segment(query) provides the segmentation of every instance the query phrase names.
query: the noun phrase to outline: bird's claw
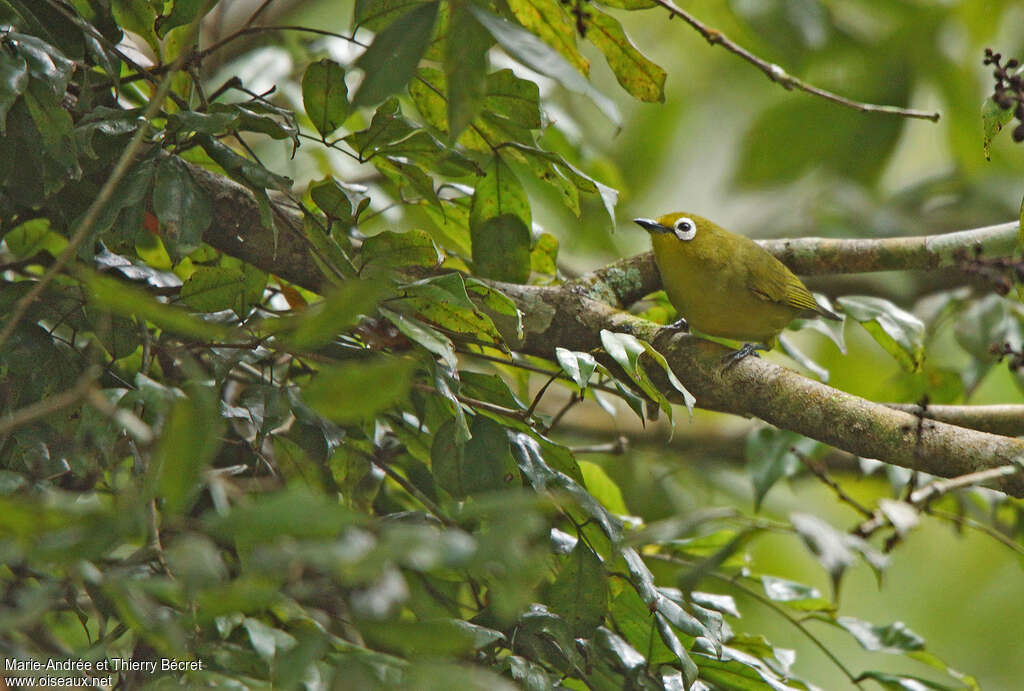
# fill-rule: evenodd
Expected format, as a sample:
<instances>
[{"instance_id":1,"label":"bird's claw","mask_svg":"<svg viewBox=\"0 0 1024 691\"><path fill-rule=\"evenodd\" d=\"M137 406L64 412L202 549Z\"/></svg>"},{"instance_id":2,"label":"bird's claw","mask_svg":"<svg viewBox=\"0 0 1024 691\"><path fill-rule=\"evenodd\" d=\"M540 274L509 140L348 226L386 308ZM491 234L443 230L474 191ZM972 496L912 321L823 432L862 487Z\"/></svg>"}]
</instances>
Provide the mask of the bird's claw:
<instances>
[{"instance_id":1,"label":"bird's claw","mask_svg":"<svg viewBox=\"0 0 1024 691\"><path fill-rule=\"evenodd\" d=\"M749 356L759 357L757 351L761 350L766 351L770 350L769 346L763 344L745 343L741 348L730 353L723 357L723 361L727 370L741 360Z\"/></svg>"},{"instance_id":2,"label":"bird's claw","mask_svg":"<svg viewBox=\"0 0 1024 691\"><path fill-rule=\"evenodd\" d=\"M686 334L686 333L690 333L690 326L685 318L680 317L673 322L664 326L664 328Z\"/></svg>"}]
</instances>

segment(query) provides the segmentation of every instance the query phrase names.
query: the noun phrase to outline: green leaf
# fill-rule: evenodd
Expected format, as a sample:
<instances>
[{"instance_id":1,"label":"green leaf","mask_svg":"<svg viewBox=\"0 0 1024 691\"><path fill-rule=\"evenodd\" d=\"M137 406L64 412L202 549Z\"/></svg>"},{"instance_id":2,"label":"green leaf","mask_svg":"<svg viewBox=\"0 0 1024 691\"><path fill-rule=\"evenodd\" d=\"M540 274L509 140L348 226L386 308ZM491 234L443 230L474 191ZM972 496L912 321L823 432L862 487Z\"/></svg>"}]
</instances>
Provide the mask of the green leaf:
<instances>
[{"instance_id":1,"label":"green leaf","mask_svg":"<svg viewBox=\"0 0 1024 691\"><path fill-rule=\"evenodd\" d=\"M501 342L501 337L492 320L478 309L469 299L464 281L459 274L445 274L447 275L423 280L404 286L406 297L405 301L418 311L421 317L447 330L465 334L496 344Z\"/></svg>"},{"instance_id":2,"label":"green leaf","mask_svg":"<svg viewBox=\"0 0 1024 691\"><path fill-rule=\"evenodd\" d=\"M79 268L75 273L86 287L90 302L100 308L117 315L147 320L166 330L176 334L206 341L224 340L230 336L231 331L220 325L197 319L181 309L161 303L144 291L119 280Z\"/></svg>"},{"instance_id":3,"label":"green leaf","mask_svg":"<svg viewBox=\"0 0 1024 691\"><path fill-rule=\"evenodd\" d=\"M477 183L471 206L469 219L472 245L473 260L478 274L485 277L508 282L523 283L528 279L530 270L531 216L529 201L522 185L511 169L499 156L495 156L487 170L485 177Z\"/></svg>"},{"instance_id":4,"label":"green leaf","mask_svg":"<svg viewBox=\"0 0 1024 691\"><path fill-rule=\"evenodd\" d=\"M354 7L353 28L365 28L371 31L377 32L384 28L401 16L413 9L425 4L424 0L357 0Z\"/></svg>"},{"instance_id":5,"label":"green leaf","mask_svg":"<svg viewBox=\"0 0 1024 691\"><path fill-rule=\"evenodd\" d=\"M549 233L544 232L537 237L530 253L530 265L533 272L554 277L558 274L557 259L559 244L557 238Z\"/></svg>"},{"instance_id":6,"label":"green leaf","mask_svg":"<svg viewBox=\"0 0 1024 691\"><path fill-rule=\"evenodd\" d=\"M745 448L745 454L748 464L748 471L753 485L755 511L759 511L763 500L767 493L779 480L794 477L803 469L801 458L811 456L826 448L819 443L794 432L767 427L762 427L749 435Z\"/></svg>"},{"instance_id":7,"label":"green leaf","mask_svg":"<svg viewBox=\"0 0 1024 691\"><path fill-rule=\"evenodd\" d=\"M205 526L215 535L236 540L239 544L268 543L283 537L290 539L317 538L335 539L344 528L365 522L366 517L344 507L335 498L320 494L314 494L305 488L291 488L280 491L256 493L245 503L233 505L227 514L210 514L204 520Z\"/></svg>"},{"instance_id":8,"label":"green leaf","mask_svg":"<svg viewBox=\"0 0 1024 691\"><path fill-rule=\"evenodd\" d=\"M790 517L791 524L821 564L829 572L836 594L841 579L845 571L853 562L856 552L862 554L874 568L881 569L887 565L888 559L860 537L838 531L829 524L816 516L800 513L793 513Z\"/></svg>"},{"instance_id":9,"label":"green leaf","mask_svg":"<svg viewBox=\"0 0 1024 691\"><path fill-rule=\"evenodd\" d=\"M206 191L196 183L185 163L177 156L168 156L158 163L155 174L152 200L154 212L161 224L161 237L172 257L182 257L196 250L200 246L204 232L212 222L213 210L212 203Z\"/></svg>"},{"instance_id":10,"label":"green leaf","mask_svg":"<svg viewBox=\"0 0 1024 691\"><path fill-rule=\"evenodd\" d=\"M345 184L332 177L328 177L315 183L310 186L310 195L315 204L331 219L336 219L347 225L355 224L361 212L369 203L370 199L364 194L365 188Z\"/></svg>"},{"instance_id":11,"label":"green leaf","mask_svg":"<svg viewBox=\"0 0 1024 691\"><path fill-rule=\"evenodd\" d=\"M474 266L478 275L491 279L512 283L524 283L528 280L530 272L530 233L519 216L511 214L504 214L487 220L471 229Z\"/></svg>"},{"instance_id":12,"label":"green leaf","mask_svg":"<svg viewBox=\"0 0 1024 691\"><path fill-rule=\"evenodd\" d=\"M831 605L816 588L790 580L765 575L760 578L765 595L770 599L777 602L783 602L792 607L803 610L826 610L831 609Z\"/></svg>"},{"instance_id":13,"label":"green leaf","mask_svg":"<svg viewBox=\"0 0 1024 691\"><path fill-rule=\"evenodd\" d=\"M362 106L373 105L404 89L409 81L415 74L419 61L425 52L432 34L438 10L438 2L433 2L419 6L403 15L378 34L368 49L356 62L356 66L364 71L365 76L352 100L355 105Z\"/></svg>"},{"instance_id":14,"label":"green leaf","mask_svg":"<svg viewBox=\"0 0 1024 691\"><path fill-rule=\"evenodd\" d=\"M359 270L361 276L373 276L390 273L394 269L413 266L420 267L437 267L443 258L431 239L424 231L412 230L402 233L384 231L365 240L360 252L361 264Z\"/></svg>"},{"instance_id":15,"label":"green leaf","mask_svg":"<svg viewBox=\"0 0 1024 691\"><path fill-rule=\"evenodd\" d=\"M64 97L70 79L75 70L75 63L64 55L59 49L35 36L16 32L5 33L7 47L13 49L14 54L20 56L25 60L30 77L46 87L53 98L58 101Z\"/></svg>"},{"instance_id":16,"label":"green leaf","mask_svg":"<svg viewBox=\"0 0 1024 691\"><path fill-rule=\"evenodd\" d=\"M498 156L494 156L486 171L484 178L478 181L470 209L470 228L478 227L487 220L508 214L516 215L528 230L532 224L530 205L526 192L513 170Z\"/></svg>"},{"instance_id":17,"label":"green leaf","mask_svg":"<svg viewBox=\"0 0 1024 691\"><path fill-rule=\"evenodd\" d=\"M643 353L650 355L664 369L671 384L682 394L686 405L691 414L695 399L682 385L672 372L663 356L655 350L648 343L629 334L612 332L603 329L600 334L603 347L606 351L651 400L655 401L672 422L672 405L663 392L657 389L638 360Z\"/></svg>"},{"instance_id":18,"label":"green leaf","mask_svg":"<svg viewBox=\"0 0 1024 691\"><path fill-rule=\"evenodd\" d=\"M647 102L664 102L664 86L666 74L662 68L652 62L636 49L617 20L595 8L590 8L587 23L587 37L603 53L619 84L629 93L639 100Z\"/></svg>"},{"instance_id":19,"label":"green leaf","mask_svg":"<svg viewBox=\"0 0 1024 691\"><path fill-rule=\"evenodd\" d=\"M539 129L542 125L538 84L534 82L517 77L511 69L503 69L486 76L486 93L483 103L484 108L496 114L509 119L528 129Z\"/></svg>"},{"instance_id":20,"label":"green leaf","mask_svg":"<svg viewBox=\"0 0 1024 691\"><path fill-rule=\"evenodd\" d=\"M506 341L511 341L523 338L522 314L515 301L499 289L492 285L471 277L466 277L465 282L467 292L482 309L487 313Z\"/></svg>"},{"instance_id":21,"label":"green leaf","mask_svg":"<svg viewBox=\"0 0 1024 691\"><path fill-rule=\"evenodd\" d=\"M888 300L870 296L839 297L838 302L848 316L861 324L882 348L896 359L905 370L916 372L920 371L924 356L924 347L925 325L916 316L900 308Z\"/></svg>"},{"instance_id":22,"label":"green leaf","mask_svg":"<svg viewBox=\"0 0 1024 691\"><path fill-rule=\"evenodd\" d=\"M936 691L958 691L963 686L951 686L939 683L920 677L873 671L868 671L859 675L856 681L865 680L872 680L879 684L882 688L888 691L922 691L927 688Z\"/></svg>"},{"instance_id":23,"label":"green leaf","mask_svg":"<svg viewBox=\"0 0 1024 691\"><path fill-rule=\"evenodd\" d=\"M45 218L34 218L18 225L6 233L3 237L9 251L13 253L15 257L22 259L31 257L44 250L55 256L65 247L68 241L52 230L49 219Z\"/></svg>"},{"instance_id":24,"label":"green leaf","mask_svg":"<svg viewBox=\"0 0 1024 691\"><path fill-rule=\"evenodd\" d=\"M646 658L623 638L617 634L602 626L596 630L596 634L593 638L598 647L609 654L614 658L617 667L626 670L631 674L637 674L647 663Z\"/></svg>"},{"instance_id":25,"label":"green leaf","mask_svg":"<svg viewBox=\"0 0 1024 691\"><path fill-rule=\"evenodd\" d=\"M177 401L172 408L166 424L161 432L153 460L154 488L157 495L163 498L165 511L170 515L186 512L197 496L203 470L216 455L220 446L222 419L219 413L217 396L210 389L195 386L190 395Z\"/></svg>"},{"instance_id":26,"label":"green leaf","mask_svg":"<svg viewBox=\"0 0 1024 691\"><path fill-rule=\"evenodd\" d=\"M350 111L344 68L332 60L325 58L309 65L303 76L301 86L304 107L308 116L321 136L325 138L342 126Z\"/></svg>"},{"instance_id":27,"label":"green leaf","mask_svg":"<svg viewBox=\"0 0 1024 691\"><path fill-rule=\"evenodd\" d=\"M505 639L505 635L497 631L456 619L444 619L422 622L399 621L381 622L364 622L359 626L367 638L375 644L398 650L410 655L463 655Z\"/></svg>"},{"instance_id":28,"label":"green leaf","mask_svg":"<svg viewBox=\"0 0 1024 691\"><path fill-rule=\"evenodd\" d=\"M228 267L217 267L201 266L183 283L180 296L183 303L196 310L202 312L215 312L228 309L234 310L239 314L247 313L246 293L243 281L243 272L239 269Z\"/></svg>"},{"instance_id":29,"label":"green leaf","mask_svg":"<svg viewBox=\"0 0 1024 691\"><path fill-rule=\"evenodd\" d=\"M981 108L981 115L983 127L983 137L982 142L983 150L986 160L991 160L991 143L1003 128L1013 117L1013 108L1004 109L994 102L992 98L988 97L983 102Z\"/></svg>"},{"instance_id":30,"label":"green leaf","mask_svg":"<svg viewBox=\"0 0 1024 691\"><path fill-rule=\"evenodd\" d=\"M190 24L206 14L216 5L205 0L174 0L170 14L161 16L155 21L156 33L162 40L172 29Z\"/></svg>"},{"instance_id":31,"label":"green leaf","mask_svg":"<svg viewBox=\"0 0 1024 691\"><path fill-rule=\"evenodd\" d=\"M218 140L208 135L199 134L194 138L204 151L234 179L254 190L274 189L281 191L289 191L292 185L291 179L272 172L257 162L249 159L237 153L232 149ZM272 227L272 217L264 219L265 223L270 222L268 227Z\"/></svg>"},{"instance_id":32,"label":"green leaf","mask_svg":"<svg viewBox=\"0 0 1024 691\"><path fill-rule=\"evenodd\" d=\"M618 515L624 516L629 514L619 485L610 477L602 466L588 461L579 461L579 467L583 477L585 486L592 496L611 512Z\"/></svg>"},{"instance_id":33,"label":"green leaf","mask_svg":"<svg viewBox=\"0 0 1024 691\"><path fill-rule=\"evenodd\" d=\"M554 0L509 0L508 5L516 19L521 25L537 36L556 51L570 64L583 75L589 75L589 63L579 52L576 42L576 29L574 23L562 5Z\"/></svg>"},{"instance_id":34,"label":"green leaf","mask_svg":"<svg viewBox=\"0 0 1024 691\"><path fill-rule=\"evenodd\" d=\"M572 379L581 390L586 388L597 366L596 360L588 353L570 351L561 347L556 347L556 358L563 371Z\"/></svg>"},{"instance_id":35,"label":"green leaf","mask_svg":"<svg viewBox=\"0 0 1024 691\"><path fill-rule=\"evenodd\" d=\"M836 624L847 631L868 651L901 654L909 652L923 650L925 645L925 640L912 631L902 622L896 622L883 626L875 625L849 616L841 616L836 619Z\"/></svg>"},{"instance_id":36,"label":"green leaf","mask_svg":"<svg viewBox=\"0 0 1024 691\"><path fill-rule=\"evenodd\" d=\"M426 202L440 208L440 202L438 198L433 179L419 166L410 162L404 157L388 156L383 158L377 157L373 159L375 167L395 184L402 188L410 188L417 193Z\"/></svg>"},{"instance_id":37,"label":"green leaf","mask_svg":"<svg viewBox=\"0 0 1024 691\"><path fill-rule=\"evenodd\" d=\"M657 3L652 0L597 0L603 5L614 8L632 11L646 9L657 6Z\"/></svg>"},{"instance_id":38,"label":"green leaf","mask_svg":"<svg viewBox=\"0 0 1024 691\"><path fill-rule=\"evenodd\" d=\"M404 335L412 341L420 345L430 352L438 356L450 370L454 371L457 366L457 360L451 340L436 330L417 320L382 307L378 310Z\"/></svg>"},{"instance_id":39,"label":"green leaf","mask_svg":"<svg viewBox=\"0 0 1024 691\"><path fill-rule=\"evenodd\" d=\"M617 107L612 101L602 94L561 55L534 34L480 7L470 5L470 10L482 24L508 53L531 68L554 79L571 91L588 97L615 126L621 125L621 116Z\"/></svg>"},{"instance_id":40,"label":"green leaf","mask_svg":"<svg viewBox=\"0 0 1024 691\"><path fill-rule=\"evenodd\" d=\"M391 292L389 286L377 281L350 279L331 289L325 296L323 300L309 307L299 315L286 322L283 326L287 329L284 337L289 344L301 349L315 349L333 341L337 336L353 326L361 315L373 315L378 304Z\"/></svg>"},{"instance_id":41,"label":"green leaf","mask_svg":"<svg viewBox=\"0 0 1024 691\"><path fill-rule=\"evenodd\" d=\"M152 3L140 0L111 0L111 10L118 25L136 34L145 40L149 47L155 55L162 55L160 41L155 31L157 14Z\"/></svg>"},{"instance_id":42,"label":"green leaf","mask_svg":"<svg viewBox=\"0 0 1024 691\"><path fill-rule=\"evenodd\" d=\"M27 87L29 81L27 64L21 56L4 51L0 51L0 136L6 132L6 121L7 113Z\"/></svg>"},{"instance_id":43,"label":"green leaf","mask_svg":"<svg viewBox=\"0 0 1024 691\"><path fill-rule=\"evenodd\" d=\"M455 140L477 115L483 103L487 65L486 53L493 43L491 36L467 10L463 1L452 5L448 23L448 29L445 41L444 66L449 86L447 112L449 138Z\"/></svg>"},{"instance_id":44,"label":"green leaf","mask_svg":"<svg viewBox=\"0 0 1024 691\"><path fill-rule=\"evenodd\" d=\"M478 415L474 417L470 426L472 437L463 444L456 437L456 423L451 419L439 429L431 449L431 465L438 486L444 489L456 499L463 499L467 496L506 489L518 477L517 466L511 454L508 437L503 426L487 417Z\"/></svg>"},{"instance_id":45,"label":"green leaf","mask_svg":"<svg viewBox=\"0 0 1024 691\"><path fill-rule=\"evenodd\" d=\"M323 367L302 390L305 402L329 420L341 424L349 424L372 419L378 414L404 400L410 390L416 363L408 359L379 355L361 360Z\"/></svg>"},{"instance_id":46,"label":"green leaf","mask_svg":"<svg viewBox=\"0 0 1024 691\"><path fill-rule=\"evenodd\" d=\"M607 574L600 559L583 540L578 540L574 549L565 559L550 589L548 602L551 611L563 617L568 624L574 637L590 637L603 621L608 609L609 588Z\"/></svg>"}]
</instances>

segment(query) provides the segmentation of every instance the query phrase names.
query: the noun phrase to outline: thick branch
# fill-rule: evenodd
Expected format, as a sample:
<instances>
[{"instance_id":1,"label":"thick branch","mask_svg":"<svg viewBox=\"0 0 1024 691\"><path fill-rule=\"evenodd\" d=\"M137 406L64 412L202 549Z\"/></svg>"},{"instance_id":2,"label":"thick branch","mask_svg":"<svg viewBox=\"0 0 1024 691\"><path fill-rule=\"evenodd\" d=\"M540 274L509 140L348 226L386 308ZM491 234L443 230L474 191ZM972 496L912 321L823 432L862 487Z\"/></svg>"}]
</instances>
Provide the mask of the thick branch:
<instances>
[{"instance_id":1,"label":"thick branch","mask_svg":"<svg viewBox=\"0 0 1024 691\"><path fill-rule=\"evenodd\" d=\"M1013 253L1018 229L1018 221L1006 223L937 235L904 237L843 239L808 237L789 239L758 240L759 244L781 260L796 273L806 275L822 275L901 270L933 270L956 266L956 251L980 249L985 256L1003 256ZM575 282L595 298L615 304L628 305L661 287L660 277L651 252L620 260L579 278Z\"/></svg>"},{"instance_id":2,"label":"thick branch","mask_svg":"<svg viewBox=\"0 0 1024 691\"><path fill-rule=\"evenodd\" d=\"M940 476L953 477L1009 464L1024 454L1024 441L927 419L922 423L915 415L845 393L758 358L747 358L725 370L721 361L728 351L724 346L689 335L676 333L568 289L505 285L500 287L517 301L527 317L525 341L517 348L540 357L551 357L557 346L586 351L598 348L601 328L630 333L651 342L666 358L679 379L694 394L700 407L745 416L755 416L780 428L789 429L852 453ZM995 480L994 486L1014 496L1024 496L1024 478L1020 474ZM648 371L663 390L670 391L667 381L658 381L658 367L649 365Z\"/></svg>"}]
</instances>

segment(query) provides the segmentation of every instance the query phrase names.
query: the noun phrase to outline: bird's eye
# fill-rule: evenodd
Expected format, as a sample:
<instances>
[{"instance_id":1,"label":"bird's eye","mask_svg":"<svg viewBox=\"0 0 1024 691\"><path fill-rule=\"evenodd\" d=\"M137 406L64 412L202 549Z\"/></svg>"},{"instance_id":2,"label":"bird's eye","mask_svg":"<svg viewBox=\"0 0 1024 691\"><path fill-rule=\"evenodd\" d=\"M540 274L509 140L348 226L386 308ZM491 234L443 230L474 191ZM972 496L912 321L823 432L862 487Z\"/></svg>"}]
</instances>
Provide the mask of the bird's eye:
<instances>
[{"instance_id":1,"label":"bird's eye","mask_svg":"<svg viewBox=\"0 0 1024 691\"><path fill-rule=\"evenodd\" d=\"M690 241L696 236L697 228L693 220L687 217L681 217L675 222L673 227L675 236L682 241Z\"/></svg>"}]
</instances>

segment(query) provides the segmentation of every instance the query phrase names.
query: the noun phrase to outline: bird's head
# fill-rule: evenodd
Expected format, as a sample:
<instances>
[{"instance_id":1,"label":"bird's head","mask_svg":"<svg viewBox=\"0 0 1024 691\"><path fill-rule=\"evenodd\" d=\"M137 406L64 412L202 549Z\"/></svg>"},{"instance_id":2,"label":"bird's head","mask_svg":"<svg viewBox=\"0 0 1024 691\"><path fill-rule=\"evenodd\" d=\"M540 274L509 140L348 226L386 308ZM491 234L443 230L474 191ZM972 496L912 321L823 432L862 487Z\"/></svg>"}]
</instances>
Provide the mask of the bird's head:
<instances>
[{"instance_id":1,"label":"bird's head","mask_svg":"<svg viewBox=\"0 0 1024 691\"><path fill-rule=\"evenodd\" d=\"M698 233L707 231L712 225L707 219L687 212L677 212L661 216L656 219L642 218L637 218L633 221L652 234L666 234L674 236L679 241L688 242L693 240L697 237Z\"/></svg>"}]
</instances>

